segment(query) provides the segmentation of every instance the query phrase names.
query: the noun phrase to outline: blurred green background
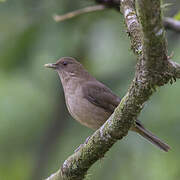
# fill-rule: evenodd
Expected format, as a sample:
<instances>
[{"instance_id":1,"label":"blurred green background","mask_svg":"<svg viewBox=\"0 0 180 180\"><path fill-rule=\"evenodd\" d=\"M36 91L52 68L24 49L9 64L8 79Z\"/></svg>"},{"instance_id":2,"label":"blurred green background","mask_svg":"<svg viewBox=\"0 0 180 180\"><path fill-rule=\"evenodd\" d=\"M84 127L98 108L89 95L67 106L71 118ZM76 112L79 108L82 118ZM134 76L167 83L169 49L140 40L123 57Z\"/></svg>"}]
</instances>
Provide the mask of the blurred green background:
<instances>
[{"instance_id":1,"label":"blurred green background","mask_svg":"<svg viewBox=\"0 0 180 180\"><path fill-rule=\"evenodd\" d=\"M64 161L87 137L93 133L93 131L82 126L71 118L65 107L63 91L57 74L51 70L42 67L45 63L54 62L59 58L63 56L70 56L75 57L82 62L89 72L107 85L117 94L121 97L124 95L133 77L135 68L136 58L133 54L130 48L130 42L127 36L123 21L123 17L118 12L110 10L88 14L63 22L57 23L52 19L52 15L56 13L61 14L93 4L93 0L56 0L52 1L46 0L20 0L16 1L12 0L8 0L0 3L0 112L0 180L39 180L47 177L58 169ZM97 162L88 173L87 179L98 180L133 180L180 180L180 143L179 139L180 135L180 80L172 85L168 85L159 89L147 104L139 117L147 127L171 146L172 148L169 153L164 153L138 136L137 134L131 133L121 141L115 144L102 160ZM167 31L169 55L174 52L174 59L180 63L180 34L171 31ZM180 7L180 0L168 1L173 4L163 11L166 15L171 16L175 15Z\"/></svg>"}]
</instances>

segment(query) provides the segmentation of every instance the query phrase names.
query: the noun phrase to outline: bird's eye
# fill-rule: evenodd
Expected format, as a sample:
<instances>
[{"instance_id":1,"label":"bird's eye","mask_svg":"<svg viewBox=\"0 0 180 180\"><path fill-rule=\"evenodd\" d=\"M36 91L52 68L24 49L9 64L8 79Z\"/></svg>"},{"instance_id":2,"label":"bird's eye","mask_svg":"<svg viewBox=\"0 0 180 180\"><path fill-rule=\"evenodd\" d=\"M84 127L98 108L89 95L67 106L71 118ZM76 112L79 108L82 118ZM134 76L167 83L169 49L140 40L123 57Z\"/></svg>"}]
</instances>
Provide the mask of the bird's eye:
<instances>
[{"instance_id":1,"label":"bird's eye","mask_svg":"<svg viewBox=\"0 0 180 180\"><path fill-rule=\"evenodd\" d=\"M65 66L68 64L65 60L62 64Z\"/></svg>"}]
</instances>

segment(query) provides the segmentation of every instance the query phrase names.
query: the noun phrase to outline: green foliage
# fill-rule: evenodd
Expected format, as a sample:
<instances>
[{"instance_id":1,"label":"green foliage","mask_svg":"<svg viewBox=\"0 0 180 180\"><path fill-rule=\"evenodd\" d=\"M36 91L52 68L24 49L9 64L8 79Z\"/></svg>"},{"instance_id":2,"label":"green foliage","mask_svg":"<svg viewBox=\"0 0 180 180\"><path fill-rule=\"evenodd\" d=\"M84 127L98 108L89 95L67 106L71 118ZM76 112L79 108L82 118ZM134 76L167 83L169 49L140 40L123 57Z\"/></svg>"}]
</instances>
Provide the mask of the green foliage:
<instances>
[{"instance_id":1,"label":"green foliage","mask_svg":"<svg viewBox=\"0 0 180 180\"><path fill-rule=\"evenodd\" d=\"M180 11L174 16L174 20L175 19L180 21Z\"/></svg>"}]
</instances>

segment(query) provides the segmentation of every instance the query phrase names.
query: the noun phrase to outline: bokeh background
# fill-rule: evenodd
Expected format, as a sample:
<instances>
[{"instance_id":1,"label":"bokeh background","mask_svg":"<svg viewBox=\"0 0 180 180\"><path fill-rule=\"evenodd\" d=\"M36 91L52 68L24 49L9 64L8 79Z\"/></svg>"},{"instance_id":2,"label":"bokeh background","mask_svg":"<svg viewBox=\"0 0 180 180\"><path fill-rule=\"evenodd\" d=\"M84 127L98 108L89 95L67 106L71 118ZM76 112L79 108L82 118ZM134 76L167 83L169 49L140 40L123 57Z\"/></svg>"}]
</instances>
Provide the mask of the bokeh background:
<instances>
[{"instance_id":1,"label":"bokeh background","mask_svg":"<svg viewBox=\"0 0 180 180\"><path fill-rule=\"evenodd\" d=\"M39 180L47 177L58 169L64 161L87 137L93 133L93 131L82 126L71 118L65 106L63 91L57 74L51 70L42 67L45 63L54 62L59 58L63 56L70 56L75 57L82 62L89 72L112 89L117 94L121 97L125 94L132 79L134 74L136 59L130 48L130 42L127 36L122 15L115 11L109 10L87 14L61 23L57 23L51 18L55 13L61 14L93 4L93 0L55 0L51 1L47 0L20 0L16 1L12 0L0 1L0 99L0 180ZM157 92L146 105L140 116L140 118L147 127L171 146L172 150L168 153L164 153L132 132L120 142L116 143L103 159L99 161L92 167L88 173L87 179L96 180L132 180L157 180L180 180L180 140L180 80L172 85L167 85L163 88L159 88ZM180 63L180 34L171 31L167 31L169 55L174 52L174 60ZM179 0L169 1L173 4L164 10L164 14L168 16L172 16L176 14L180 8L180 4Z\"/></svg>"}]
</instances>

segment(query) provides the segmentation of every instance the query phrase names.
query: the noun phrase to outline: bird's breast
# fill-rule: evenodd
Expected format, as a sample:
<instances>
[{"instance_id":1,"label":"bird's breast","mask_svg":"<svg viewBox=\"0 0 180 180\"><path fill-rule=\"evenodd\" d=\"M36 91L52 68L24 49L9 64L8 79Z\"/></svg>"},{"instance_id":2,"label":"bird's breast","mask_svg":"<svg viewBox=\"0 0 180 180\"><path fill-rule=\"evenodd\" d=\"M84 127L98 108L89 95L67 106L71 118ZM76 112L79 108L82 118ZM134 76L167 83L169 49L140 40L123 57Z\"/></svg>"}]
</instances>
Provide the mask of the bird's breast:
<instances>
[{"instance_id":1,"label":"bird's breast","mask_svg":"<svg viewBox=\"0 0 180 180\"><path fill-rule=\"evenodd\" d=\"M81 86L80 86L78 87L77 87L72 90L70 86L68 90L67 88L65 91L65 95L66 103L68 110L74 119L78 121L82 124L88 127L93 129L97 129L108 119L111 114L110 113L105 111L104 109L93 104L83 97Z\"/></svg>"}]
</instances>

